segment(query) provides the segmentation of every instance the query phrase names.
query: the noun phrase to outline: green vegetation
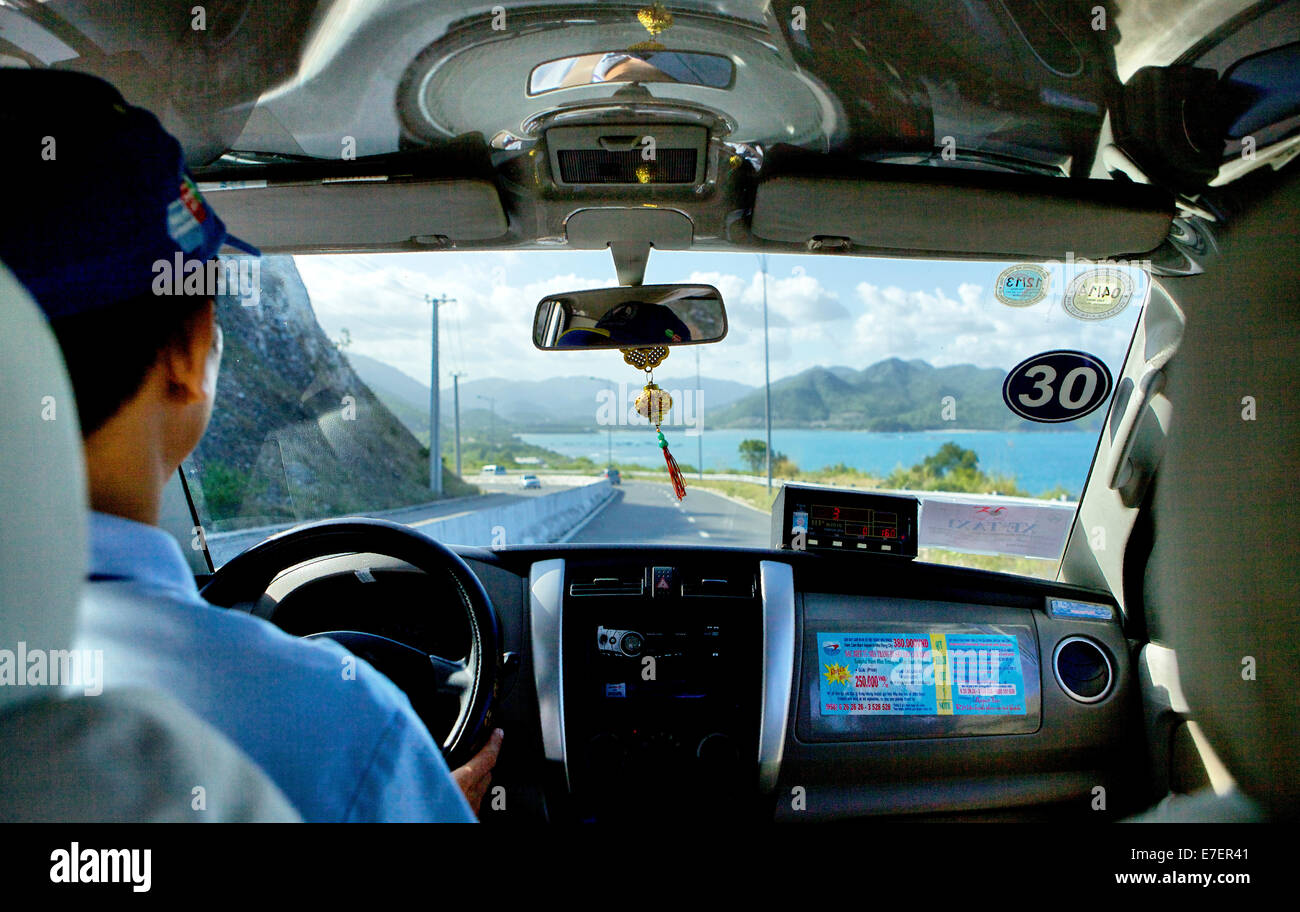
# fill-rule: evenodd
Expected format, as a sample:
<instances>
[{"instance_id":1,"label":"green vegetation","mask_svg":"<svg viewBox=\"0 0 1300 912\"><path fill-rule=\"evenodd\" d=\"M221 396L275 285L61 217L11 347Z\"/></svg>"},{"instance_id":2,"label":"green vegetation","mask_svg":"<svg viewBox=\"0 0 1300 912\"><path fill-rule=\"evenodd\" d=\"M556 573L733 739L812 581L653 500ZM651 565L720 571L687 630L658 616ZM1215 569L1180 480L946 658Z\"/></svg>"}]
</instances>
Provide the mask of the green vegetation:
<instances>
[{"instance_id":1,"label":"green vegetation","mask_svg":"<svg viewBox=\"0 0 1300 912\"><path fill-rule=\"evenodd\" d=\"M203 468L201 478L202 495L206 504L210 521L220 521L238 516L242 504L247 497L258 497L266 487L264 479L256 478L249 472L230 467L223 462L207 462Z\"/></svg>"},{"instance_id":2,"label":"green vegetation","mask_svg":"<svg viewBox=\"0 0 1300 912\"><path fill-rule=\"evenodd\" d=\"M702 479L687 475L685 479L688 492L693 488L700 488L720 493L739 500L765 513L770 513L772 504L781 485L774 479L771 494L767 490L766 485L740 481L729 481L710 479L707 475Z\"/></svg>"},{"instance_id":3,"label":"green vegetation","mask_svg":"<svg viewBox=\"0 0 1300 912\"><path fill-rule=\"evenodd\" d=\"M739 448L740 457L753 474L766 473L766 463L767 449L764 441L755 439L746 439L740 443ZM799 468L786 455L774 450L772 461L772 475L793 478L799 475Z\"/></svg>"},{"instance_id":4,"label":"green vegetation","mask_svg":"<svg viewBox=\"0 0 1300 912\"><path fill-rule=\"evenodd\" d=\"M982 493L995 493L1014 496L1033 496L1018 486L1014 477L987 474L979 469L977 453L951 442L945 442L936 453L908 469L897 468L884 480L887 487L912 490Z\"/></svg>"},{"instance_id":5,"label":"green vegetation","mask_svg":"<svg viewBox=\"0 0 1300 912\"><path fill-rule=\"evenodd\" d=\"M918 552L918 560L953 566L967 567L1019 575L1048 580L1053 580L1057 577L1058 561L1006 555L987 555L966 553L937 548L922 548Z\"/></svg>"}]
</instances>

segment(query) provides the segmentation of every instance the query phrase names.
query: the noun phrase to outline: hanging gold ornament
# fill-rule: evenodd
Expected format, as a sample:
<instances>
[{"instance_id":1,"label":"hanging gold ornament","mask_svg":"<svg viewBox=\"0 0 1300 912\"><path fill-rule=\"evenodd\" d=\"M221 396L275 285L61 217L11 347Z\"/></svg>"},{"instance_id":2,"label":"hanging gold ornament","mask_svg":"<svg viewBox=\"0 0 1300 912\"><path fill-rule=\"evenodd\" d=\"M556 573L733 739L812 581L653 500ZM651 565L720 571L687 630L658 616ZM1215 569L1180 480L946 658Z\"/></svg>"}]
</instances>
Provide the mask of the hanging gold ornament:
<instances>
[{"instance_id":1,"label":"hanging gold ornament","mask_svg":"<svg viewBox=\"0 0 1300 912\"><path fill-rule=\"evenodd\" d=\"M670 350L665 346L653 346L649 347L626 349L620 349L626 363L642 370L649 371L661 364L668 355Z\"/></svg>"},{"instance_id":2,"label":"hanging gold ornament","mask_svg":"<svg viewBox=\"0 0 1300 912\"><path fill-rule=\"evenodd\" d=\"M657 384L650 382L637 397L634 404L637 413L646 418L657 427L663 422L673 405L672 398L668 392L660 388Z\"/></svg>"},{"instance_id":3,"label":"hanging gold ornament","mask_svg":"<svg viewBox=\"0 0 1300 912\"><path fill-rule=\"evenodd\" d=\"M629 46L628 51L655 52L665 50L665 46L653 39L673 25L673 18L671 14L662 3L656 3L650 6L639 9L636 14L638 20L651 36L650 40L643 41Z\"/></svg>"},{"instance_id":4,"label":"hanging gold ornament","mask_svg":"<svg viewBox=\"0 0 1300 912\"><path fill-rule=\"evenodd\" d=\"M681 471L670 452L666 438L660 426L673 406L671 395L650 380L636 399L634 405L637 413L648 419L655 427L658 445L662 449L675 495L681 500L685 497L686 489Z\"/></svg>"},{"instance_id":5,"label":"hanging gold ornament","mask_svg":"<svg viewBox=\"0 0 1300 912\"><path fill-rule=\"evenodd\" d=\"M651 36L656 36L661 32L673 25L673 16L662 3L655 3L637 11L636 16L638 20Z\"/></svg>"}]
</instances>

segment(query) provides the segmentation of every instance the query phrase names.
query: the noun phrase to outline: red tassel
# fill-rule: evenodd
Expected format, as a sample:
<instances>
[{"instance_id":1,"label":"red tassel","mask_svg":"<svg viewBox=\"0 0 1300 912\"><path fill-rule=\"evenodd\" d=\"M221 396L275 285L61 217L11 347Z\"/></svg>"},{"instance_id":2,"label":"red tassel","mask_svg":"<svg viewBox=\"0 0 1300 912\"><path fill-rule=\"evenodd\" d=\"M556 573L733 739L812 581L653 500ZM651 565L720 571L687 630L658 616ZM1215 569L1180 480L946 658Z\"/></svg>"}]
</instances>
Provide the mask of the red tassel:
<instances>
[{"instance_id":1,"label":"red tassel","mask_svg":"<svg viewBox=\"0 0 1300 912\"><path fill-rule=\"evenodd\" d=\"M666 446L663 446L663 451L674 490L674 492L679 500L683 500L686 494L686 488L680 468Z\"/></svg>"}]
</instances>

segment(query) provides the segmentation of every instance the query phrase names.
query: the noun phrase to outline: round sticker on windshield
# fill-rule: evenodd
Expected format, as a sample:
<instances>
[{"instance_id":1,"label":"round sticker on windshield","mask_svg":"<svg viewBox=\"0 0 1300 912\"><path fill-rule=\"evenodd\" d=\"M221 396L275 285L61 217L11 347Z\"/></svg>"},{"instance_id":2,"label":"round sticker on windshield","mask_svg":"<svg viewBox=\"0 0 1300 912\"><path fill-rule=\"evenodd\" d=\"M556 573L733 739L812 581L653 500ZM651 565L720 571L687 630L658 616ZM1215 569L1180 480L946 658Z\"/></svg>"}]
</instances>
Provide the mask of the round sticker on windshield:
<instances>
[{"instance_id":1,"label":"round sticker on windshield","mask_svg":"<svg viewBox=\"0 0 1300 912\"><path fill-rule=\"evenodd\" d=\"M1055 350L1034 356L1022 362L1009 372L1003 384L1003 397L1007 407L1022 418L1041 423L1057 423L1075 420L1093 412L1107 400L1112 388L1112 376L1104 363L1094 356L1079 351Z\"/></svg>"},{"instance_id":2,"label":"round sticker on windshield","mask_svg":"<svg viewBox=\"0 0 1300 912\"><path fill-rule=\"evenodd\" d=\"M1025 307L1038 303L1046 297L1051 276L1045 268L1032 264L1022 264L1007 268L1001 272L996 282L995 295L1001 303L1015 307Z\"/></svg>"},{"instance_id":3,"label":"round sticker on windshield","mask_svg":"<svg viewBox=\"0 0 1300 912\"><path fill-rule=\"evenodd\" d=\"M1068 313L1079 319L1090 321L1102 320L1115 316L1127 307L1133 295L1133 280L1125 271L1112 268L1101 268L1088 271L1077 276L1070 282L1063 299L1063 306Z\"/></svg>"}]
</instances>

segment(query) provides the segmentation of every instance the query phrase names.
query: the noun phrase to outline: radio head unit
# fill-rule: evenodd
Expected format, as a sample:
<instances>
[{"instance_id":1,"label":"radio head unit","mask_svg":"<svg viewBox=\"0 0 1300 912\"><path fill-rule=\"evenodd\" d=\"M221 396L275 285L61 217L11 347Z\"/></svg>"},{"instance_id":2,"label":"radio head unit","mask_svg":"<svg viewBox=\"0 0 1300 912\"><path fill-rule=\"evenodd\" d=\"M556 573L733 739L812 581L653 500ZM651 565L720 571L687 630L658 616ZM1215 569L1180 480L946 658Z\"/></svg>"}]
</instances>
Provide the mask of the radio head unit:
<instances>
[{"instance_id":1,"label":"radio head unit","mask_svg":"<svg viewBox=\"0 0 1300 912\"><path fill-rule=\"evenodd\" d=\"M909 496L785 484L779 492L772 508L771 546L775 549L882 554L910 559L916 558L919 500Z\"/></svg>"}]
</instances>

